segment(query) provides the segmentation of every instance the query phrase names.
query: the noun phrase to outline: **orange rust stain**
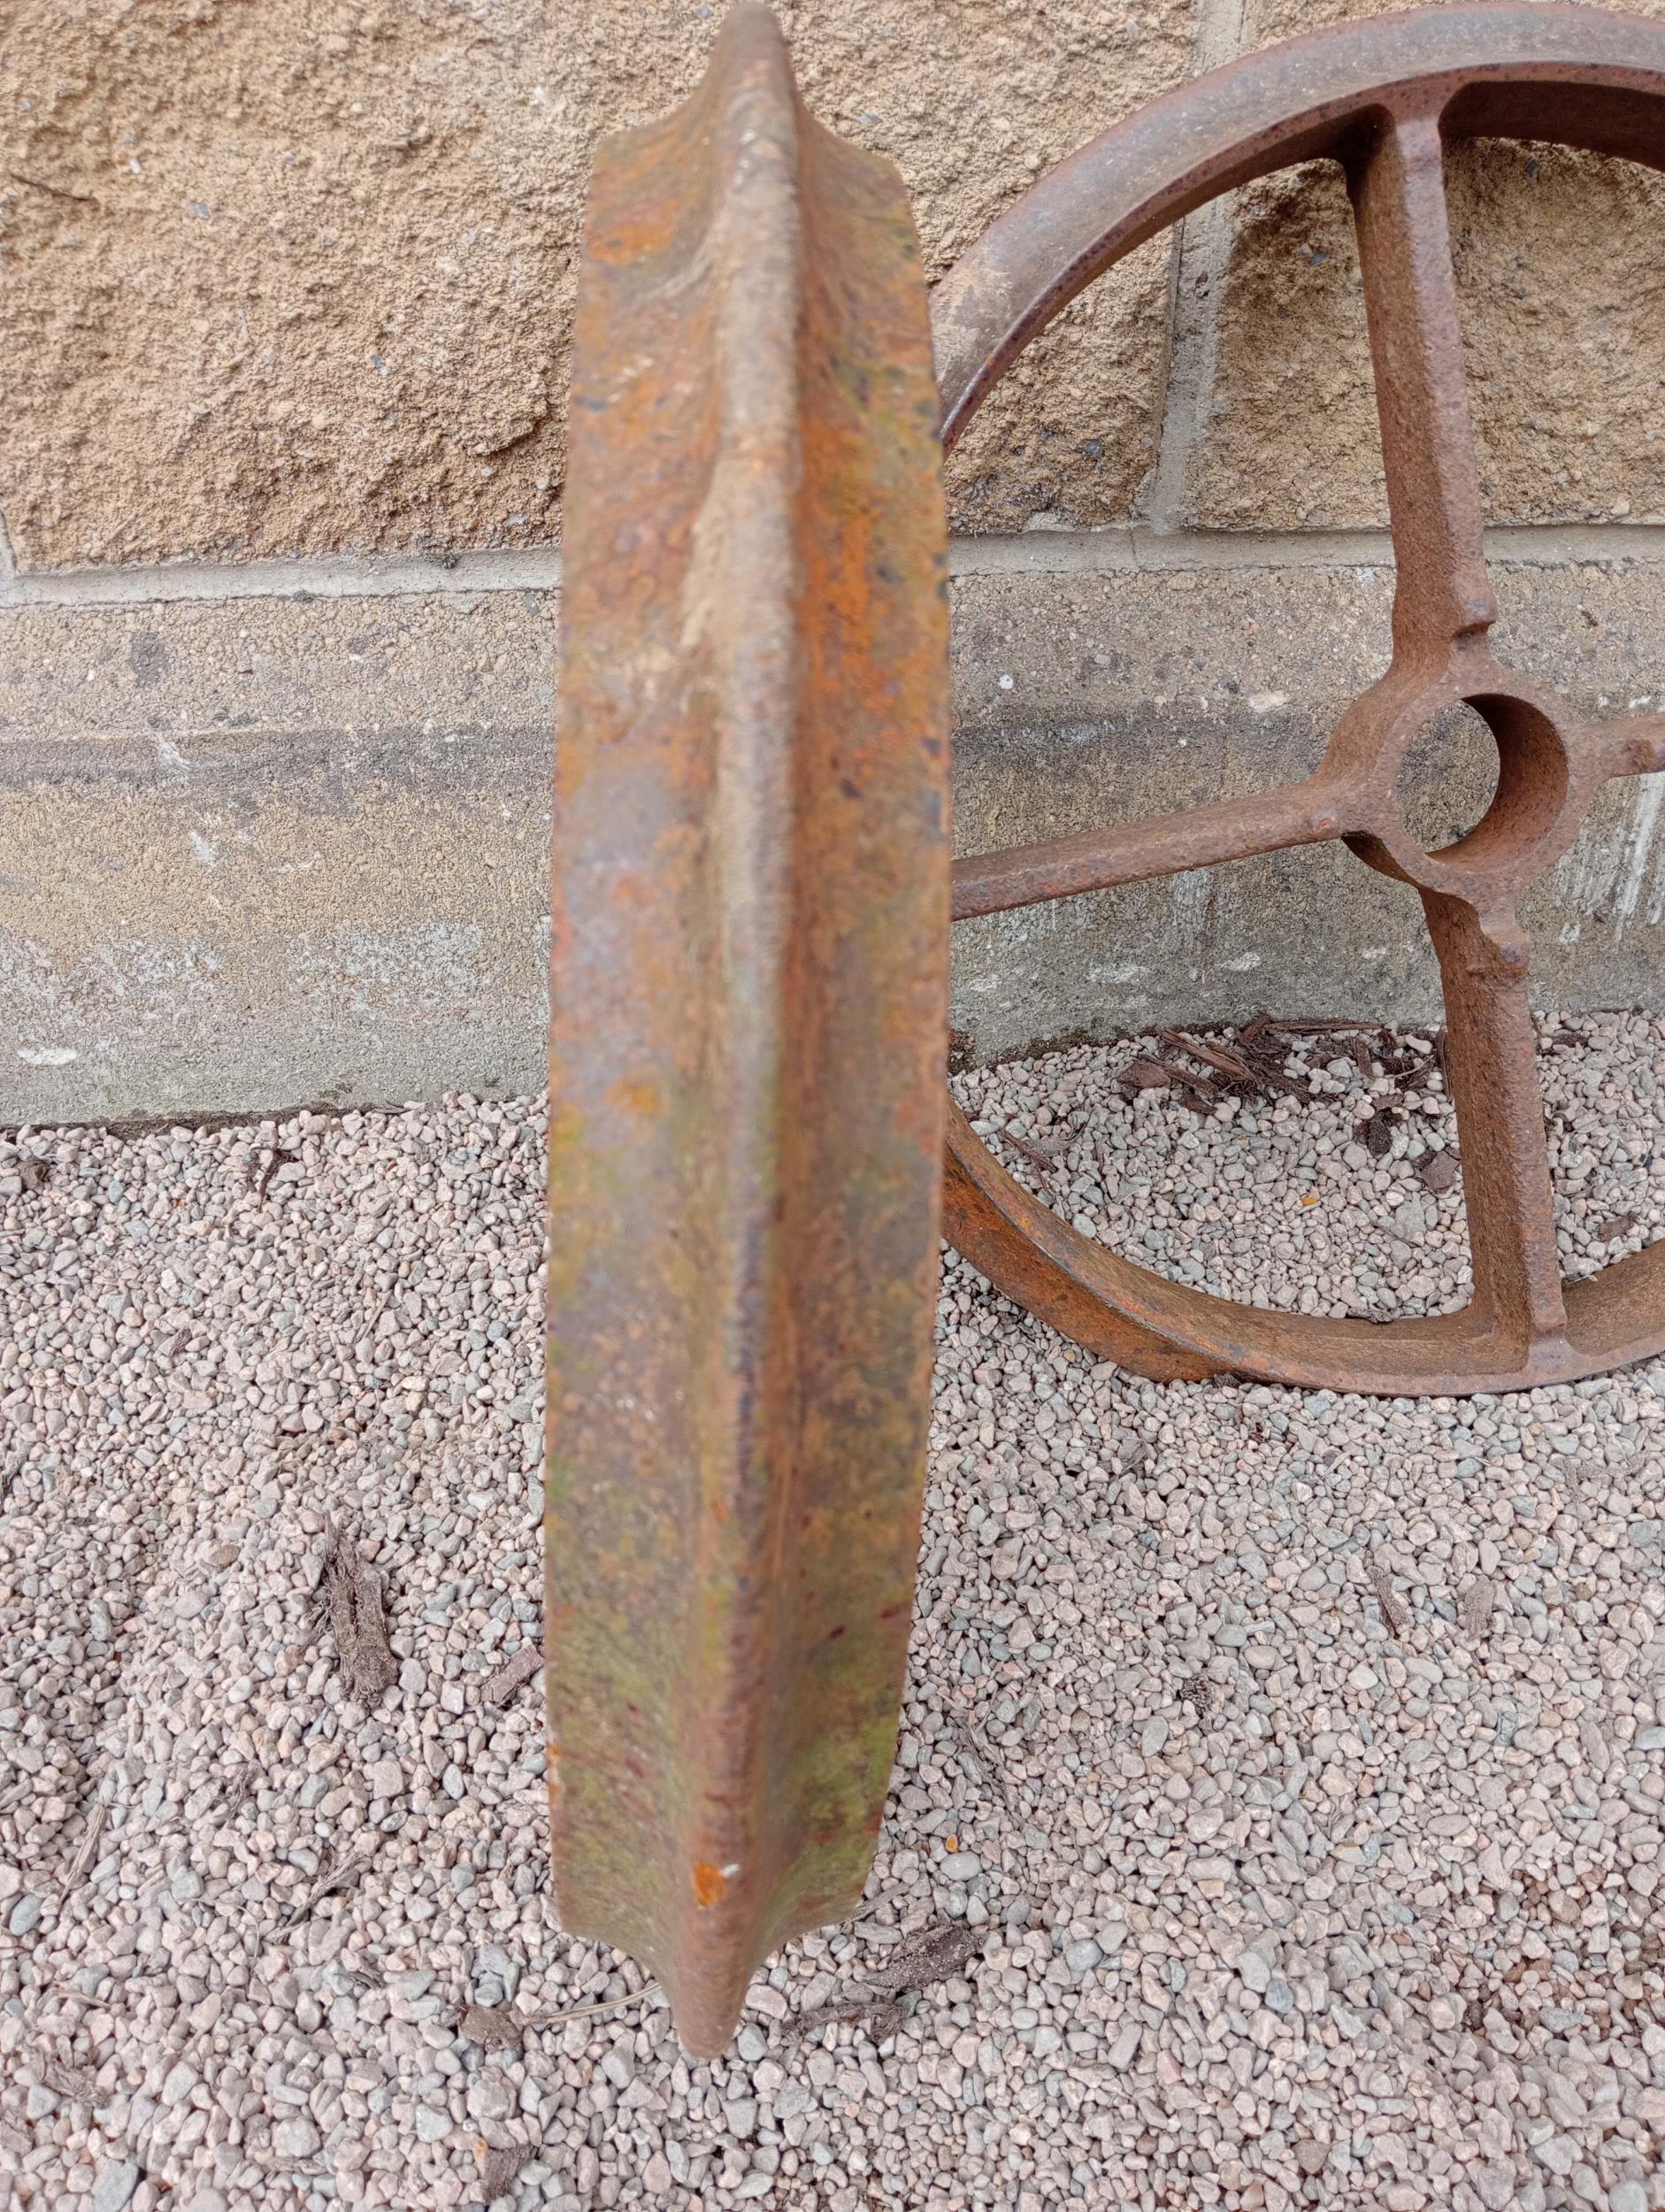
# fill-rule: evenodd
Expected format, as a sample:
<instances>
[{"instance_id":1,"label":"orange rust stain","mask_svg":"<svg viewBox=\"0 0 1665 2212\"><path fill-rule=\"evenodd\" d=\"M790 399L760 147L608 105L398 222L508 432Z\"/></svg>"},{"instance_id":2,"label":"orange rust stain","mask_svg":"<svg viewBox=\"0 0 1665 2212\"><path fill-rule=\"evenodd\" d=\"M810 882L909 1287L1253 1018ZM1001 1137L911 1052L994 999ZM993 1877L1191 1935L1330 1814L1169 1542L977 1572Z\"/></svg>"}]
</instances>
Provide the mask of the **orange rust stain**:
<instances>
[{"instance_id":1,"label":"orange rust stain","mask_svg":"<svg viewBox=\"0 0 1665 2212\"><path fill-rule=\"evenodd\" d=\"M613 1083L609 1091L609 1100L618 1111L647 1118L657 1116L661 1107L661 1091L656 1084L642 1079L625 1079Z\"/></svg>"},{"instance_id":2,"label":"orange rust stain","mask_svg":"<svg viewBox=\"0 0 1665 2212\"><path fill-rule=\"evenodd\" d=\"M698 1906L708 1909L721 1901L726 1888L726 1878L720 1869L710 1863L696 1862L693 1868L694 1886Z\"/></svg>"},{"instance_id":3,"label":"orange rust stain","mask_svg":"<svg viewBox=\"0 0 1665 2212\"><path fill-rule=\"evenodd\" d=\"M721 1498L713 1496L710 1501L710 1509L713 1517L719 1525L726 1524L731 1517L730 1508L725 1501Z\"/></svg>"}]
</instances>

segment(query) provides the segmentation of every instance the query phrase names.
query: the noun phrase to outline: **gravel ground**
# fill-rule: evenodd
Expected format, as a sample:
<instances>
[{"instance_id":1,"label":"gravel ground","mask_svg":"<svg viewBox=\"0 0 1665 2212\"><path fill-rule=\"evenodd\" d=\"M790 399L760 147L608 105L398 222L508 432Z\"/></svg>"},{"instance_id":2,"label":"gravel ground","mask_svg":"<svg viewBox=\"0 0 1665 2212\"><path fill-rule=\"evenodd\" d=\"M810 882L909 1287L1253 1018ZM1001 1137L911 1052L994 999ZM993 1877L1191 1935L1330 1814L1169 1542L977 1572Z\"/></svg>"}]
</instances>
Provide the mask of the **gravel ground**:
<instances>
[{"instance_id":1,"label":"gravel ground","mask_svg":"<svg viewBox=\"0 0 1665 2212\"><path fill-rule=\"evenodd\" d=\"M1151 1386L1093 1363L948 1266L913 1673L882 1846L861 1919L791 1947L758 1982L733 2055L690 2066L638 1967L555 1928L545 1878L540 1686L503 1669L536 1638L541 1109L454 1098L441 1107L126 1141L96 1132L26 1132L0 1158L0 2206L148 2208L761 2203L793 2212L1124 2205L1225 2208L1665 2207L1665 1367L1509 1398L1412 1404L1239 1386ZM1367 1071L1326 1037L1295 1056L1323 1094L1190 1110L1170 1091L1126 1099L1110 1082L1151 1041L961 1078L960 1095L1030 1180L1084 1224L1195 1280L1302 1310L1411 1311L1461 1299L1465 1256L1431 1039ZM1659 1233L1665 1023L1601 1016L1545 1035L1568 1264L1583 1269ZM902 1981L921 1930L969 1923L978 1955L894 2011L797 2032L801 2011ZM377 1651L371 1576L381 1578L391 1650Z\"/></svg>"}]
</instances>

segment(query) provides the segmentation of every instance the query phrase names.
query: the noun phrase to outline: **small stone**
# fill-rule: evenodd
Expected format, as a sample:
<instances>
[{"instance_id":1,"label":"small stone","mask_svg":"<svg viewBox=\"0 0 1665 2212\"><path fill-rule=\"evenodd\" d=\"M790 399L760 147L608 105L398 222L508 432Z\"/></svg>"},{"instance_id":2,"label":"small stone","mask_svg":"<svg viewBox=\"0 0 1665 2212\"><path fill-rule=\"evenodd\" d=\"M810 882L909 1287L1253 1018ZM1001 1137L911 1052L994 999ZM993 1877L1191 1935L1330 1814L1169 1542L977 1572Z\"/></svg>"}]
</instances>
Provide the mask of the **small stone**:
<instances>
[{"instance_id":1,"label":"small stone","mask_svg":"<svg viewBox=\"0 0 1665 2212\"><path fill-rule=\"evenodd\" d=\"M164 2081L160 2093L160 2101L165 2108L171 2108L186 2101L197 2084L199 2077L189 2064L181 2060L172 2068Z\"/></svg>"},{"instance_id":2,"label":"small stone","mask_svg":"<svg viewBox=\"0 0 1665 2212\"><path fill-rule=\"evenodd\" d=\"M480 2119L505 2119L517 2109L517 2100L511 2086L503 2075L495 2070L486 2070L471 2085L467 2095L467 2108L471 2116Z\"/></svg>"},{"instance_id":3,"label":"small stone","mask_svg":"<svg viewBox=\"0 0 1665 2212\"><path fill-rule=\"evenodd\" d=\"M25 1936L34 1932L38 1925L42 1914L42 1901L37 1894L25 1893L13 1908L7 1923L10 1932L15 1936Z\"/></svg>"},{"instance_id":4,"label":"small stone","mask_svg":"<svg viewBox=\"0 0 1665 2212\"><path fill-rule=\"evenodd\" d=\"M298 2160L309 2157L319 2148L320 2139L317 2130L310 2119L300 2114L281 2120L272 2128L272 2139L273 2148L280 2157Z\"/></svg>"},{"instance_id":5,"label":"small stone","mask_svg":"<svg viewBox=\"0 0 1665 2212\"><path fill-rule=\"evenodd\" d=\"M1535 2147L1534 2154L1539 2163L1554 2175L1564 2178L1569 2176L1577 2160L1577 2147L1574 2139L1563 2133L1552 2136Z\"/></svg>"},{"instance_id":6,"label":"small stone","mask_svg":"<svg viewBox=\"0 0 1665 2212\"><path fill-rule=\"evenodd\" d=\"M650 2195L658 2196L667 2193L673 2185L673 2177L670 2165L662 2151L656 2151L642 2169L641 2177L643 2185Z\"/></svg>"},{"instance_id":7,"label":"small stone","mask_svg":"<svg viewBox=\"0 0 1665 2212\"><path fill-rule=\"evenodd\" d=\"M1607 2212L1649 2212L1646 2189L1641 2181L1631 2179L1614 2183L1607 2192Z\"/></svg>"},{"instance_id":8,"label":"small stone","mask_svg":"<svg viewBox=\"0 0 1665 2212\"><path fill-rule=\"evenodd\" d=\"M1508 1878L1503 1864L1500 1849L1495 1842L1486 1846L1480 1853L1476 1863L1482 1878L1493 1889L1500 1892L1508 1888Z\"/></svg>"},{"instance_id":9,"label":"small stone","mask_svg":"<svg viewBox=\"0 0 1665 2212\"><path fill-rule=\"evenodd\" d=\"M452 2124L449 2114L429 2107L418 2105L415 2109L414 2118L416 2132L419 2140L427 2143L438 2143L450 2133Z\"/></svg>"},{"instance_id":10,"label":"small stone","mask_svg":"<svg viewBox=\"0 0 1665 2212\"><path fill-rule=\"evenodd\" d=\"M90 2212L122 2212L134 2193L140 2177L140 2168L136 2162L128 2161L117 2164L109 2164L100 2170L88 2202Z\"/></svg>"},{"instance_id":11,"label":"small stone","mask_svg":"<svg viewBox=\"0 0 1665 2212\"><path fill-rule=\"evenodd\" d=\"M404 1770L397 1760L387 1759L376 1762L367 1769L366 1782L373 1797L387 1800L398 1796L404 1788Z\"/></svg>"},{"instance_id":12,"label":"small stone","mask_svg":"<svg viewBox=\"0 0 1665 2212\"><path fill-rule=\"evenodd\" d=\"M1237 1971L1247 1987L1256 1994L1265 1993L1272 1978L1270 1968L1265 1957L1260 1952L1251 1949L1240 1955L1235 1962Z\"/></svg>"},{"instance_id":13,"label":"small stone","mask_svg":"<svg viewBox=\"0 0 1665 2212\"><path fill-rule=\"evenodd\" d=\"M1071 1974L1078 1978L1091 1972L1101 1962L1104 1955L1099 1942L1090 1938L1083 1938L1070 1943L1065 1953L1065 1963Z\"/></svg>"}]
</instances>

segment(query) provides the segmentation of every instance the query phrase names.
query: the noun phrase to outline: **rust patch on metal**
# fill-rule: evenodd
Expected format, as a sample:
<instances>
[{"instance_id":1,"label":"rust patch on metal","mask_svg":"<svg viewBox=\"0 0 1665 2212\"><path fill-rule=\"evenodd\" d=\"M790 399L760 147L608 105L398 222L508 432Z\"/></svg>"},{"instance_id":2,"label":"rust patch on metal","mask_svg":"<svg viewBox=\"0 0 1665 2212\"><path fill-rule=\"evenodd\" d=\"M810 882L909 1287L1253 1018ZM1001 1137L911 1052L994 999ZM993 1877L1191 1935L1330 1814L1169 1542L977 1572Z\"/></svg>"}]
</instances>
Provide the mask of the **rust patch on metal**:
<instances>
[{"instance_id":1,"label":"rust patch on metal","mask_svg":"<svg viewBox=\"0 0 1665 2212\"><path fill-rule=\"evenodd\" d=\"M709 1909L720 1902L726 1890L728 1878L725 1871L707 1863L702 1862L695 1864L693 1870L694 1886L696 1902L702 1909Z\"/></svg>"},{"instance_id":2,"label":"rust patch on metal","mask_svg":"<svg viewBox=\"0 0 1665 2212\"><path fill-rule=\"evenodd\" d=\"M1665 1349L1665 1243L1577 1282L1561 1279L1519 900L1567 851L1607 780L1665 769L1665 717L1593 724L1556 695L1503 667L1487 642L1497 608L1488 577L1446 211L1442 148L1454 139L1490 134L1554 141L1665 167L1665 26L1584 8L1508 4L1432 9L1319 32L1214 71L1114 127L1032 188L942 281L932 306L948 443L1024 347L1086 284L1151 234L1220 193L1290 164L1326 157L1343 166L1354 209L1398 570L1391 670L1343 715L1317 772L1296 787L959 862L954 871L955 918L993 912L1339 837L1367 864L1417 888L1441 970L1476 1288L1463 1312L1387 1325L1288 1316L1213 1297L1147 1272L1084 1238L1005 1174L957 1112L950 1117L946 1233L1002 1291L1090 1349L1156 1379L1229 1371L1292 1383L1405 1395L1517 1388L1595 1373ZM1408 834L1394 794L1395 776L1417 736L1441 710L1461 700L1485 718L1498 741L1501 780L1488 813L1460 843L1430 853Z\"/></svg>"},{"instance_id":3,"label":"rust patch on metal","mask_svg":"<svg viewBox=\"0 0 1665 2212\"><path fill-rule=\"evenodd\" d=\"M727 2043L754 1967L785 1938L848 1915L862 1894L894 1751L921 1507L943 1146L949 871L946 535L924 276L902 186L891 165L840 144L803 111L771 14L749 6L730 15L698 93L664 124L607 140L595 157L574 349L553 903L547 1647L556 1901L564 1924L638 1953L664 1984L688 2049L708 2056Z\"/></svg>"}]
</instances>

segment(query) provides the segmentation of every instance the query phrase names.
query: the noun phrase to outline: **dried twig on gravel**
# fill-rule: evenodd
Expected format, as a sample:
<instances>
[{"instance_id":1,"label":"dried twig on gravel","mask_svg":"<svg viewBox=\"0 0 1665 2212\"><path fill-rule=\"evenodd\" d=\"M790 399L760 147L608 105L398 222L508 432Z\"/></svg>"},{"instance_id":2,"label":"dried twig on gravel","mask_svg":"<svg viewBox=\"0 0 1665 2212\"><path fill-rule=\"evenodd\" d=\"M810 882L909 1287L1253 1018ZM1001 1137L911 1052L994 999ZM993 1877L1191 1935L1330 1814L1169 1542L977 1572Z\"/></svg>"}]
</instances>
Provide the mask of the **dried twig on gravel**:
<instances>
[{"instance_id":1,"label":"dried twig on gravel","mask_svg":"<svg viewBox=\"0 0 1665 2212\"><path fill-rule=\"evenodd\" d=\"M986 1940L986 1932L957 1921L943 1921L896 1945L882 1962L861 1978L864 1991L802 2013L788 2024L788 2032L798 2039L826 2025L848 2021L863 2020L876 2040L893 2032L904 2016L903 1995L956 1976Z\"/></svg>"},{"instance_id":2,"label":"dried twig on gravel","mask_svg":"<svg viewBox=\"0 0 1665 2212\"><path fill-rule=\"evenodd\" d=\"M1115 1081L1123 1096L1131 1099L1145 1089L1178 1087L1183 1102L1197 1112L1209 1112L1214 1102L1215 1077L1157 1056L1147 1056L1135 1059L1120 1071Z\"/></svg>"},{"instance_id":3,"label":"dried twig on gravel","mask_svg":"<svg viewBox=\"0 0 1665 2212\"><path fill-rule=\"evenodd\" d=\"M456 2018L456 2032L485 2050L519 2047L527 2027L537 2024L509 2006L487 2007L472 2002L460 2009Z\"/></svg>"},{"instance_id":4,"label":"dried twig on gravel","mask_svg":"<svg viewBox=\"0 0 1665 2212\"><path fill-rule=\"evenodd\" d=\"M1458 1616L1461 1627L1469 1635L1480 1635L1489 1627L1496 1602L1496 1587L1492 1578L1482 1572L1461 1594L1458 1602Z\"/></svg>"},{"instance_id":5,"label":"dried twig on gravel","mask_svg":"<svg viewBox=\"0 0 1665 2212\"><path fill-rule=\"evenodd\" d=\"M1433 1041L1434 1056L1446 1094L1449 1096L1451 1089L1448 1032L1443 1025L1436 1031Z\"/></svg>"},{"instance_id":6,"label":"dried twig on gravel","mask_svg":"<svg viewBox=\"0 0 1665 2212\"><path fill-rule=\"evenodd\" d=\"M1284 1073L1280 1058L1269 1050L1232 1049L1184 1033L1165 1030L1158 1033L1162 1041L1202 1061L1229 1087L1256 1092L1269 1087L1287 1093L1300 1092L1301 1087Z\"/></svg>"},{"instance_id":7,"label":"dried twig on gravel","mask_svg":"<svg viewBox=\"0 0 1665 2212\"><path fill-rule=\"evenodd\" d=\"M970 1762L977 1785L1010 1814L1013 1810L999 1755L990 1747L974 1709L962 1712L948 1707L943 1717L959 1747L962 1760Z\"/></svg>"},{"instance_id":8,"label":"dried twig on gravel","mask_svg":"<svg viewBox=\"0 0 1665 2212\"><path fill-rule=\"evenodd\" d=\"M280 1925L281 1932L286 1932L297 1925L324 1900L351 1886L369 1869L375 1853L371 1849L349 1857L333 1870L325 1873L304 1898L293 1906Z\"/></svg>"},{"instance_id":9,"label":"dried twig on gravel","mask_svg":"<svg viewBox=\"0 0 1665 2212\"><path fill-rule=\"evenodd\" d=\"M1063 1146L1060 1142L1048 1146L1007 1127L998 1131L1000 1141L1004 1144L1009 1145L1041 1169L1048 1171L1056 1166Z\"/></svg>"},{"instance_id":10,"label":"dried twig on gravel","mask_svg":"<svg viewBox=\"0 0 1665 2212\"><path fill-rule=\"evenodd\" d=\"M482 2141L476 2146L481 2170L481 2191L487 2201L512 2194L519 2171L536 2154L533 2147L523 2145L488 2147Z\"/></svg>"},{"instance_id":11,"label":"dried twig on gravel","mask_svg":"<svg viewBox=\"0 0 1665 2212\"><path fill-rule=\"evenodd\" d=\"M847 2023L864 2024L873 2041L880 2041L895 2032L906 2016L905 2008L895 1998L876 1991L871 1994L823 2004L787 2023L787 2034L799 2039L823 2027Z\"/></svg>"},{"instance_id":12,"label":"dried twig on gravel","mask_svg":"<svg viewBox=\"0 0 1665 2212\"><path fill-rule=\"evenodd\" d=\"M896 1991L925 1987L955 1976L982 1948L986 1934L961 1921L943 1921L907 1939L892 1950L881 1970L882 1981Z\"/></svg>"},{"instance_id":13,"label":"dried twig on gravel","mask_svg":"<svg viewBox=\"0 0 1665 2212\"><path fill-rule=\"evenodd\" d=\"M91 2070L76 2068L50 2058L43 2058L37 2062L38 2077L42 2085L54 2094L88 2108L95 2108L104 2101Z\"/></svg>"},{"instance_id":14,"label":"dried twig on gravel","mask_svg":"<svg viewBox=\"0 0 1665 2212\"><path fill-rule=\"evenodd\" d=\"M291 1151L276 1147L269 1151L261 1167L249 1171L249 1186L257 1201L264 1202L278 1166L281 1164L296 1164L300 1156Z\"/></svg>"},{"instance_id":15,"label":"dried twig on gravel","mask_svg":"<svg viewBox=\"0 0 1665 2212\"><path fill-rule=\"evenodd\" d=\"M527 2029L547 2030L563 2026L574 2021L598 2016L618 2010L639 2001L645 2001L657 1993L657 1985L650 1981L641 1988L613 2000L599 2001L567 2010L536 2014L524 2023L523 2032Z\"/></svg>"},{"instance_id":16,"label":"dried twig on gravel","mask_svg":"<svg viewBox=\"0 0 1665 2212\"><path fill-rule=\"evenodd\" d=\"M341 1657L343 1682L349 1695L363 1704L372 1701L397 1680L398 1668L387 1641L382 1604L381 1576L363 1559L350 1538L333 1524L327 1535L323 1566L330 1624Z\"/></svg>"},{"instance_id":17,"label":"dried twig on gravel","mask_svg":"<svg viewBox=\"0 0 1665 2212\"><path fill-rule=\"evenodd\" d=\"M1387 1568L1374 1554L1367 1556L1365 1566L1366 1575L1381 1612L1388 1634L1396 1640L1400 1639L1409 1624L1409 1613L1394 1591Z\"/></svg>"},{"instance_id":18,"label":"dried twig on gravel","mask_svg":"<svg viewBox=\"0 0 1665 2212\"><path fill-rule=\"evenodd\" d=\"M1291 1037L1357 1034L1377 1035L1385 1033L1380 1025L1342 1018L1271 1018L1259 1016L1251 1027L1280 1032Z\"/></svg>"},{"instance_id":19,"label":"dried twig on gravel","mask_svg":"<svg viewBox=\"0 0 1665 2212\"><path fill-rule=\"evenodd\" d=\"M94 1863L108 1817L108 1804L101 1794L93 1806L86 1832L68 1868L65 1878L66 1886L73 1888L81 1881Z\"/></svg>"},{"instance_id":20,"label":"dried twig on gravel","mask_svg":"<svg viewBox=\"0 0 1665 2212\"><path fill-rule=\"evenodd\" d=\"M528 1641L480 1684L480 1702L497 1708L505 1705L519 1689L539 1673L544 1663L542 1649L538 1643Z\"/></svg>"},{"instance_id":21,"label":"dried twig on gravel","mask_svg":"<svg viewBox=\"0 0 1665 2212\"><path fill-rule=\"evenodd\" d=\"M1229 1052L1173 1028L1157 1031L1158 1040L1173 1050L1187 1054L1203 1062L1205 1065L1232 1081L1253 1080L1254 1070L1241 1056Z\"/></svg>"}]
</instances>

